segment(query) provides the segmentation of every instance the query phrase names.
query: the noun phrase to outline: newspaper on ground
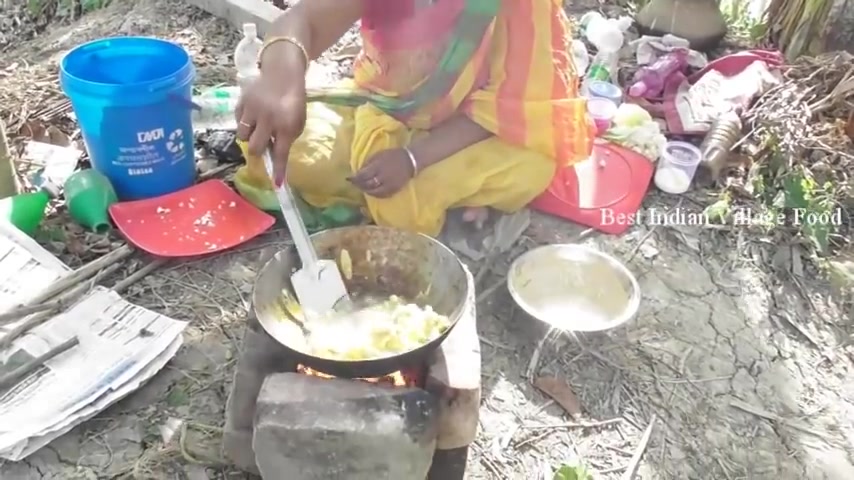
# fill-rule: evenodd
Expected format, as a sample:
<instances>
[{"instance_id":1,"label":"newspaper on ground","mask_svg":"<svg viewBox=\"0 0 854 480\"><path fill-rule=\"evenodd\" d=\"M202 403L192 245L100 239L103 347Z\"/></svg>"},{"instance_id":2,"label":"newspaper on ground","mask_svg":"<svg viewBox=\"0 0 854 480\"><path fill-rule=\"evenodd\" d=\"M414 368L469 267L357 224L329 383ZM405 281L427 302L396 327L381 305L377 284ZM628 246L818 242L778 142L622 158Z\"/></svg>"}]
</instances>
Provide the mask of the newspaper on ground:
<instances>
[{"instance_id":1,"label":"newspaper on ground","mask_svg":"<svg viewBox=\"0 0 854 480\"><path fill-rule=\"evenodd\" d=\"M76 336L80 344L56 357L6 391L0 391L0 458L16 461L24 458L84 421L131 393L160 370L176 353L182 342L182 332L187 324L132 304L122 299L116 292L102 287L95 287L70 307L19 338L5 351L0 352L0 376ZM52 282L68 274L69 269L28 237L6 232L12 227L0 225L0 312L6 311L38 294ZM14 325L0 326L0 338ZM18 271L8 271L13 265Z\"/></svg>"},{"instance_id":2,"label":"newspaper on ground","mask_svg":"<svg viewBox=\"0 0 854 480\"><path fill-rule=\"evenodd\" d=\"M18 305L23 304L45 290L53 283L71 274L71 269L42 247L34 240L16 228L6 221L0 221L0 313L6 312Z\"/></svg>"}]
</instances>

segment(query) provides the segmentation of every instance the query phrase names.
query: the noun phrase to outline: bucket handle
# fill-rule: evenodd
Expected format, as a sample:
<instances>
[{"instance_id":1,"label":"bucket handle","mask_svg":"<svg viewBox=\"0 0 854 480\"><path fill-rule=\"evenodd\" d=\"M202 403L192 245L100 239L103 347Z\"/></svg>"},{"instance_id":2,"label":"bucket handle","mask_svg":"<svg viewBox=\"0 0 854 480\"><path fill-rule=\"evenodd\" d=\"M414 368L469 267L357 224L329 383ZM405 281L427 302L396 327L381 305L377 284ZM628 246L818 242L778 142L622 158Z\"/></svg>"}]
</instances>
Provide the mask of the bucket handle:
<instances>
[{"instance_id":1,"label":"bucket handle","mask_svg":"<svg viewBox=\"0 0 854 480\"><path fill-rule=\"evenodd\" d=\"M167 98L191 110L201 111L202 107L196 103L182 96L175 94L168 94Z\"/></svg>"}]
</instances>

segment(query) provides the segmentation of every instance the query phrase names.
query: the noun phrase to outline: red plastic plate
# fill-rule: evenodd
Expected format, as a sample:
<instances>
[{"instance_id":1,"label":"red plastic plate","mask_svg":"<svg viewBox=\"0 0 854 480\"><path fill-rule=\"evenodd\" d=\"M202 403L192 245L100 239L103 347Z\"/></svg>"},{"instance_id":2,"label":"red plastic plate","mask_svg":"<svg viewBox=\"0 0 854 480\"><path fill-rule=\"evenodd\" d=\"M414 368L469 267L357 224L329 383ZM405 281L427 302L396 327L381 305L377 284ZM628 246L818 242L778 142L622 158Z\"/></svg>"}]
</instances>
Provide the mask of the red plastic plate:
<instances>
[{"instance_id":1,"label":"red plastic plate","mask_svg":"<svg viewBox=\"0 0 854 480\"><path fill-rule=\"evenodd\" d=\"M642 203L654 172L654 164L640 154L607 142L596 141L591 158L574 166L558 170L548 189L530 204L533 209L569 220L609 234L622 234L634 223L634 218Z\"/></svg>"},{"instance_id":2,"label":"red plastic plate","mask_svg":"<svg viewBox=\"0 0 854 480\"><path fill-rule=\"evenodd\" d=\"M240 245L259 235L276 223L274 218L258 209L245 200L220 180L210 180L177 192L151 199L117 203L110 207L110 214L117 227L130 243L151 254L164 257L183 257L203 255L221 251Z\"/></svg>"}]
</instances>

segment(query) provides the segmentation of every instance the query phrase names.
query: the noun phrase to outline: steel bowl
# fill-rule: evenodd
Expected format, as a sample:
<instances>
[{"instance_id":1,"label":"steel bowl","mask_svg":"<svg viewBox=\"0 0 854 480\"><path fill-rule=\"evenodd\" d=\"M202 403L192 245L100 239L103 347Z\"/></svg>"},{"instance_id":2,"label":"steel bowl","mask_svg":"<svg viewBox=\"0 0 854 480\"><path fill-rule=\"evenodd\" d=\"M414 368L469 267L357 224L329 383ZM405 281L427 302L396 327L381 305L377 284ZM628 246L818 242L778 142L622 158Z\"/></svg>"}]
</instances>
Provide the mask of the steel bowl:
<instances>
[{"instance_id":1,"label":"steel bowl","mask_svg":"<svg viewBox=\"0 0 854 480\"><path fill-rule=\"evenodd\" d=\"M556 329L577 332L591 332L608 330L624 324L636 316L640 302L640 288L634 275L617 259L600 251L579 245L569 244L559 244L539 247L527 252L516 259L511 266L507 278L507 285L511 296L520 308L529 315Z\"/></svg>"},{"instance_id":2,"label":"steel bowl","mask_svg":"<svg viewBox=\"0 0 854 480\"><path fill-rule=\"evenodd\" d=\"M423 367L425 361L440 345L464 313L469 295L469 284L465 267L454 253L439 242L427 236L391 228L371 226L353 226L327 230L313 234L311 238L319 258L340 260L343 250L347 251L353 273L343 272L348 292L382 296L397 295L406 300L423 306L430 305L437 313L447 316L452 324L441 336L413 350L397 355L375 359L349 361L325 358L312 355L303 332L294 320L293 313L279 307L284 291L295 298L289 276L301 263L293 246L276 254L260 271L253 292L253 308L260 326L305 366L330 375L349 378L379 377L395 371L412 367Z\"/></svg>"}]
</instances>

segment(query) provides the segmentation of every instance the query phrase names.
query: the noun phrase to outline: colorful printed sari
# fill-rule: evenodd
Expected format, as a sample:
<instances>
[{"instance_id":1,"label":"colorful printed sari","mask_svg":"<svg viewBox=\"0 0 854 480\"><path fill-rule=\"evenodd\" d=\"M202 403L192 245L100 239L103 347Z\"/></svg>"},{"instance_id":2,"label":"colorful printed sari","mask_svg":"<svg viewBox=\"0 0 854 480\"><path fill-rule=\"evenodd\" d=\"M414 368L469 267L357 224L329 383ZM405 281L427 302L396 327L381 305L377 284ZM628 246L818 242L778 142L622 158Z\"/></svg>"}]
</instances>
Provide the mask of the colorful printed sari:
<instances>
[{"instance_id":1,"label":"colorful printed sari","mask_svg":"<svg viewBox=\"0 0 854 480\"><path fill-rule=\"evenodd\" d=\"M594 132L586 113L586 102L577 95L577 77L567 52L569 25L560 0L366 0L362 27L363 49L355 64L353 82L347 87L360 93L343 102L348 108L311 104L306 131L293 147L287 179L310 205L321 207L343 204L360 207L378 224L410 229L434 236L440 232L448 208L486 206L509 212L521 209L548 187L557 166L565 166L589 157ZM495 136L471 146L424 170L401 191L387 199L365 196L345 180L378 151L405 146L415 137L426 134L433 127L456 114L463 114ZM330 95L329 101L341 105L341 95Z\"/></svg>"},{"instance_id":2,"label":"colorful printed sari","mask_svg":"<svg viewBox=\"0 0 854 480\"><path fill-rule=\"evenodd\" d=\"M400 118L415 115L405 123L416 128L429 128L460 110L489 131L513 144L532 148L556 159L559 164L567 165L588 157L592 143L592 135L587 122L585 100L578 98L578 79L567 50L570 37L569 25L560 0L435 0L420 8L416 7L417 0L368 0L363 27L364 52L355 69L355 80L360 87L398 101L412 108L393 108L385 111Z\"/></svg>"}]
</instances>

